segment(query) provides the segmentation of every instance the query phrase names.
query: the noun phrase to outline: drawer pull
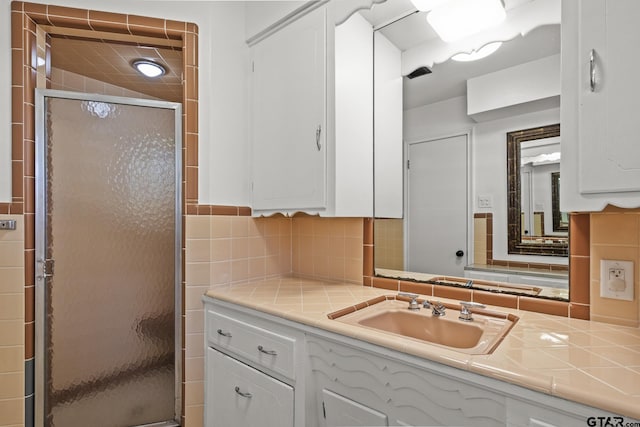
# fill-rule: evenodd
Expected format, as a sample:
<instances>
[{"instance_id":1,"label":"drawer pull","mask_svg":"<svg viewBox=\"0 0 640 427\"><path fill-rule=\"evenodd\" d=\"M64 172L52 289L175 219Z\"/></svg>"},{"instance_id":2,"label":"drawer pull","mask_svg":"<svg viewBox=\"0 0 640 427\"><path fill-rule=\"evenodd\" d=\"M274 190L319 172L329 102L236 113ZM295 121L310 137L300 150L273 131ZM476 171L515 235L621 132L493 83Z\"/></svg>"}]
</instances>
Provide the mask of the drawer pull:
<instances>
[{"instance_id":1,"label":"drawer pull","mask_svg":"<svg viewBox=\"0 0 640 427\"><path fill-rule=\"evenodd\" d=\"M242 397L247 398L252 398L252 394L248 392L244 392L240 391L239 385L235 387L235 392Z\"/></svg>"},{"instance_id":2,"label":"drawer pull","mask_svg":"<svg viewBox=\"0 0 640 427\"><path fill-rule=\"evenodd\" d=\"M218 329L217 332L219 335L230 338L232 337L232 334L229 332L225 332L221 329Z\"/></svg>"},{"instance_id":3,"label":"drawer pull","mask_svg":"<svg viewBox=\"0 0 640 427\"><path fill-rule=\"evenodd\" d=\"M267 350L261 345L260 345L257 347L260 352L266 354L274 356L277 356L277 352L274 350Z\"/></svg>"}]
</instances>

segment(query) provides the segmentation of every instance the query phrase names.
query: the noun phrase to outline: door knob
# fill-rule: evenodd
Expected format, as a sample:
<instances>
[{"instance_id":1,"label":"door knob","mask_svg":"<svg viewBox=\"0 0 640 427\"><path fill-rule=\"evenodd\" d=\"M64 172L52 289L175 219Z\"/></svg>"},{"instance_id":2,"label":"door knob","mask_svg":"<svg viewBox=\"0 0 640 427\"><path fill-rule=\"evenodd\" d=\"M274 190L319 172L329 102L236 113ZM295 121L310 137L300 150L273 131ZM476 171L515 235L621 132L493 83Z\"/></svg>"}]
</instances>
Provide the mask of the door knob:
<instances>
[{"instance_id":1,"label":"door knob","mask_svg":"<svg viewBox=\"0 0 640 427\"><path fill-rule=\"evenodd\" d=\"M462 250L457 250L456 252L456 256L459 257L465 256L464 255L464 251Z\"/></svg>"}]
</instances>

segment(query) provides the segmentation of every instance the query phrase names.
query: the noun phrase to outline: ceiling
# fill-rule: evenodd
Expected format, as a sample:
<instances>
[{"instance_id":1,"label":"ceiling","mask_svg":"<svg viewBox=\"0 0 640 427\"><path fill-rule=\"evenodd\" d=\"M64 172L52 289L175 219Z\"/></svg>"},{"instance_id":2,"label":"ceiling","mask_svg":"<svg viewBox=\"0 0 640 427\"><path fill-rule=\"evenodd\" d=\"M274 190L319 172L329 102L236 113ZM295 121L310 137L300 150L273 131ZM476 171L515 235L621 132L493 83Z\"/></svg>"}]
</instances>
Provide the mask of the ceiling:
<instances>
[{"instance_id":1,"label":"ceiling","mask_svg":"<svg viewBox=\"0 0 640 427\"><path fill-rule=\"evenodd\" d=\"M165 47L153 47L121 42L96 40L63 36L53 36L51 40L51 66L57 68L148 95L163 100L174 102L182 102L182 50ZM153 79L144 76L135 71L131 65L132 61L140 58L154 61L163 65L168 70L164 76Z\"/></svg>"},{"instance_id":2,"label":"ceiling","mask_svg":"<svg viewBox=\"0 0 640 427\"><path fill-rule=\"evenodd\" d=\"M546 25L533 30L525 36L518 36L502 45L498 51L486 58L471 62L459 62L451 60L432 66L432 73L413 79L404 78L403 102L405 110L445 100L454 97L466 95L466 79L478 76L545 57L560 53L560 25ZM426 21L427 12L417 12L410 0L388 0L383 3L374 5L372 9L361 13L374 27L379 29L402 52L438 37ZM503 0L507 11L535 0Z\"/></svg>"}]
</instances>

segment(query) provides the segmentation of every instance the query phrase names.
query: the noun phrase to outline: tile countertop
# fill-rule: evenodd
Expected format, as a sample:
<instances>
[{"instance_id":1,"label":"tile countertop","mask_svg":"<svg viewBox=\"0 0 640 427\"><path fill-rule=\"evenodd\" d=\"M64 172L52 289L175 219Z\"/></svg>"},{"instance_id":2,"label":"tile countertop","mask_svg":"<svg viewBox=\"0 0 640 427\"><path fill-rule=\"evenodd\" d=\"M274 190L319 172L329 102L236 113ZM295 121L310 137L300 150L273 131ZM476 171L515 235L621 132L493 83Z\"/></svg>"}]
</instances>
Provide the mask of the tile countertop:
<instances>
[{"instance_id":1,"label":"tile countertop","mask_svg":"<svg viewBox=\"0 0 640 427\"><path fill-rule=\"evenodd\" d=\"M495 351L488 355L468 355L434 345L416 343L416 341L330 320L327 314L381 295L395 295L394 291L351 284L285 277L239 285L219 287L209 290L205 295L287 319L379 345L455 367L513 383L531 389L606 410L621 415L640 419L640 329L498 307L488 308L517 315L520 319ZM442 298L443 302L459 303Z\"/></svg>"}]
</instances>

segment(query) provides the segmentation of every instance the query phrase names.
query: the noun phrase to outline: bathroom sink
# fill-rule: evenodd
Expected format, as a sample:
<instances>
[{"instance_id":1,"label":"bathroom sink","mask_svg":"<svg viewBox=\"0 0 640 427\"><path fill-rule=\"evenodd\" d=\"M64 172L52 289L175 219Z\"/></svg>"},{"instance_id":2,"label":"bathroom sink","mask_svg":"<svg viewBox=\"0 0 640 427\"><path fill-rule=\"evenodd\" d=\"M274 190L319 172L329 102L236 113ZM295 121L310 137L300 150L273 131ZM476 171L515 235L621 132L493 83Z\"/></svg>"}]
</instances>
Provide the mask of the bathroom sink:
<instances>
[{"instance_id":1,"label":"bathroom sink","mask_svg":"<svg viewBox=\"0 0 640 427\"><path fill-rule=\"evenodd\" d=\"M444 316L433 316L431 309L409 310L408 307L410 299L393 296L386 296L370 300L365 303L354 306L352 311L344 309L329 315L330 318L343 323L364 327L376 331L436 345L469 354L489 354L494 350L517 321L519 317L508 314L477 309L473 311L473 321L463 321L458 318L460 314L459 306L444 304L447 308Z\"/></svg>"}]
</instances>

